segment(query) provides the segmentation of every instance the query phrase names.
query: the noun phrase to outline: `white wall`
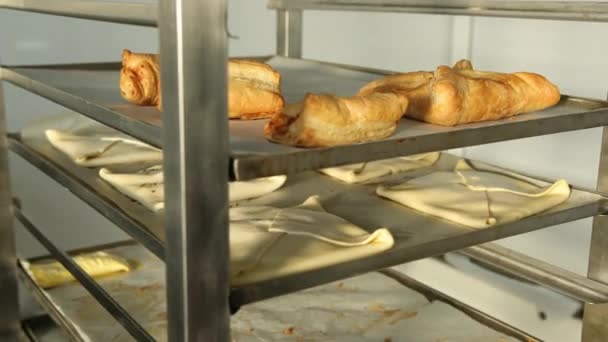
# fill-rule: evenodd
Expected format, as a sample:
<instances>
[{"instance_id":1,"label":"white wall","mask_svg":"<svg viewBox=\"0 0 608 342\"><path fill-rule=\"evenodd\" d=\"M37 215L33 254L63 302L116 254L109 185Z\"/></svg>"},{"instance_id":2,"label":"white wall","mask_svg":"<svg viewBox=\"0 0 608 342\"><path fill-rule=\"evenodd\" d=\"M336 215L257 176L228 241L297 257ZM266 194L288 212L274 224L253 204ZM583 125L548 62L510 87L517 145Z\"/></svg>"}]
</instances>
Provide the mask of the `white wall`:
<instances>
[{"instance_id":1,"label":"white wall","mask_svg":"<svg viewBox=\"0 0 608 342\"><path fill-rule=\"evenodd\" d=\"M565 93L600 98L604 98L608 87L608 62L604 57L608 49L602 42L608 31L608 25L602 24L506 19L474 18L402 14L314 12L306 12L304 18L304 57L400 71L419 69L431 69L440 64L449 64L462 57L471 57L477 68L505 71L528 70L543 73L558 84ZM122 47L140 51L157 51L157 32L152 29L0 10L0 63L10 64L88 62L118 60ZM464 149L464 155L551 177L565 177L574 183L593 188L596 180L600 130L595 129ZM12 157L13 185L16 193L23 199L25 211L55 236L55 241L65 248L125 238L123 234L99 215L23 161ZM589 238L589 219L502 241L503 243L580 273L585 273ZM230 0L229 30L240 39L230 41L230 54L235 55L266 55L274 52L275 14L265 9L264 0ZM33 118L62 111L58 106L6 84L7 105L10 128L17 129ZM40 252L32 242L19 232L21 252L28 254Z\"/></svg>"}]
</instances>

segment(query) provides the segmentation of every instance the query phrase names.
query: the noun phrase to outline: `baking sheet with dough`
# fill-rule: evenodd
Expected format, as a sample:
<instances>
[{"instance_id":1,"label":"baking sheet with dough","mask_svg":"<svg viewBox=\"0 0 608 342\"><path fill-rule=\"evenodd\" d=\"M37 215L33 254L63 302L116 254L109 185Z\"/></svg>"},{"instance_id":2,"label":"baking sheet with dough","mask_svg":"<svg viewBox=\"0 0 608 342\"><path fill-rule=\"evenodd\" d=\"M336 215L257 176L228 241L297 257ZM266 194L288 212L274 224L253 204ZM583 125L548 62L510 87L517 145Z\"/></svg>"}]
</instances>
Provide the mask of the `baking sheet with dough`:
<instances>
[{"instance_id":1,"label":"baking sheet with dough","mask_svg":"<svg viewBox=\"0 0 608 342\"><path fill-rule=\"evenodd\" d=\"M384 178L391 175L400 174L432 166L440 157L440 152L432 152L423 154L393 158L369 162L352 164L330 168L320 169L319 172L335 178L342 181L350 184L357 183L378 183L382 182Z\"/></svg>"},{"instance_id":2,"label":"baking sheet with dough","mask_svg":"<svg viewBox=\"0 0 608 342\"><path fill-rule=\"evenodd\" d=\"M379 186L377 190L378 195L422 212L478 229L488 228L492 226L516 221L548 210L568 200L571 190L566 180L561 179L551 184L531 179L523 176L481 163L468 162L463 159L458 161L452 171L439 171L392 186Z\"/></svg>"},{"instance_id":3,"label":"baking sheet with dough","mask_svg":"<svg viewBox=\"0 0 608 342\"><path fill-rule=\"evenodd\" d=\"M98 171L100 177L126 196L137 201L150 210L156 212L164 210L164 182L162 160L162 151L75 112L65 112L30 122L23 128L21 133L24 140L33 140L44 141L60 151L77 165L89 168L102 168ZM284 184L287 177L283 175L279 175L246 181L229 182L229 200L233 202L259 197L276 190Z\"/></svg>"},{"instance_id":4,"label":"baking sheet with dough","mask_svg":"<svg viewBox=\"0 0 608 342\"><path fill-rule=\"evenodd\" d=\"M365 275L245 306L231 320L233 341L246 342L279 341L384 341L388 338L393 342L403 341L432 342L440 341L457 342L516 341L511 338L482 325L456 309L442 302L430 302L422 295L378 273L370 273ZM130 272L100 279L99 283L159 341L166 341L166 307L163 263L139 245L116 247L107 251L137 263L141 266ZM103 310L79 284L74 283L45 291L48 297L90 341L133 341L132 337Z\"/></svg>"},{"instance_id":5,"label":"baking sheet with dough","mask_svg":"<svg viewBox=\"0 0 608 342\"><path fill-rule=\"evenodd\" d=\"M134 172L123 173L117 172L113 172L106 168L99 169L99 176L129 198L136 200L150 210L156 212L164 210L164 175L162 165L155 165L148 168ZM234 181L228 183L229 200L231 203L263 196L276 190L282 186L286 181L287 177L283 175L260 178L248 181Z\"/></svg>"},{"instance_id":6,"label":"baking sheet with dough","mask_svg":"<svg viewBox=\"0 0 608 342\"><path fill-rule=\"evenodd\" d=\"M86 117L73 112L68 112L50 116L29 123L22 131L22 135L26 137L45 137L54 146L70 157L75 163L84 167L94 167L127 164L153 165L162 162L162 151Z\"/></svg>"}]
</instances>

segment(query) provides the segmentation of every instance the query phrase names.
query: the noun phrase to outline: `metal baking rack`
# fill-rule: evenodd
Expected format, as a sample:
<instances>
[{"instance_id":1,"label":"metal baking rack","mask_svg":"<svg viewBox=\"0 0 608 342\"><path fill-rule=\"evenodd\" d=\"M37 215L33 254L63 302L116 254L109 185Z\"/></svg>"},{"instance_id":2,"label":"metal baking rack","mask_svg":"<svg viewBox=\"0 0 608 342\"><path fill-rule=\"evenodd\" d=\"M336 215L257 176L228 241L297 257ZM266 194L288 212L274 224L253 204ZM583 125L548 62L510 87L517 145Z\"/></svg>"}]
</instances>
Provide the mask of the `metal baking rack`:
<instances>
[{"instance_id":1,"label":"metal baking rack","mask_svg":"<svg viewBox=\"0 0 608 342\"><path fill-rule=\"evenodd\" d=\"M608 221L604 215L608 182L608 133L604 130L597 190L575 188L569 201L547 212L517 222L476 231L373 199L364 186L345 186L313 172L317 168L474 145L608 125L608 105L606 101L567 96L554 108L505 120L446 128L403 119L395 135L377 142L318 149L301 149L269 143L262 136L263 121L235 122L226 120L226 80L227 43L226 0L138 2L134 3L64 0L50 2L42 0L0 0L0 8L146 26L159 26L164 111L162 116L154 109L128 105L118 96L118 63L66 65L1 66L0 78L158 147L165 151L166 209L164 216L147 212L95 178L93 171L76 167L42 141L11 134L0 142L0 288L0 336L16 337L19 333L13 217L17 218L75 277L136 340L153 339L115 300L27 219L26 208L14 208L10 191L7 161L8 148L26 159L112 221L166 263L168 335L169 341L228 341L230 312L248 303L415 260L458 250L469 256L586 302L583 330L583 342L608 341L608 325L602 323L608 312ZM383 254L357 261L231 289L228 270L227 207L227 182L288 173L291 181L284 189L294 199L316 192L333 191L350 196L335 195L331 210L370 230L377 223L392 223L397 241L395 248ZM608 22L608 3L586 2L427 0L268 0L269 7L277 11L277 56L260 57L282 72L285 97L288 102L301 98L308 91L324 91L345 95L351 94L365 83L387 72L302 59L302 12L308 10L380 11ZM492 244L479 244L586 217L594 217L593 236L588 277L582 277ZM347 199L371 204L366 217L349 212ZM0 102L0 129L6 133L4 106ZM451 157L444 154L441 165L449 165ZM186 191L196 185L199 192ZM513 329L512 336L523 337Z\"/></svg>"}]
</instances>

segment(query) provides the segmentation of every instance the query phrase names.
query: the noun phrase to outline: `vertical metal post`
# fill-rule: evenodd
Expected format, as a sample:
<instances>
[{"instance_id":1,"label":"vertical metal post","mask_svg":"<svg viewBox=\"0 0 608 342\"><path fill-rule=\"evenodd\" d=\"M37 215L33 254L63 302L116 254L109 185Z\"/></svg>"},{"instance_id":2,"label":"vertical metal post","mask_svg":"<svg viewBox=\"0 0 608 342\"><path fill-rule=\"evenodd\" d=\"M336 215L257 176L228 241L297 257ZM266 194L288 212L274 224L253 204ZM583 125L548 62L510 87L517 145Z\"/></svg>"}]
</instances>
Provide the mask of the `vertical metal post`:
<instances>
[{"instance_id":1,"label":"vertical metal post","mask_svg":"<svg viewBox=\"0 0 608 342\"><path fill-rule=\"evenodd\" d=\"M295 58L302 58L302 35L303 25L302 10L277 10L277 55Z\"/></svg>"},{"instance_id":2,"label":"vertical metal post","mask_svg":"<svg viewBox=\"0 0 608 342\"><path fill-rule=\"evenodd\" d=\"M14 225L14 219L11 208L12 202L10 183L8 159L8 150L6 130L6 117L4 101L3 85L1 75L2 71L0 68L0 341L16 341L19 329L19 308L16 277L16 265Z\"/></svg>"},{"instance_id":3,"label":"vertical metal post","mask_svg":"<svg viewBox=\"0 0 608 342\"><path fill-rule=\"evenodd\" d=\"M227 63L226 0L161 0L159 15L163 109L163 136L167 241L166 266L168 313L168 339L173 342L200 341L229 341L229 311L228 306L229 284L228 205L227 191L228 170Z\"/></svg>"},{"instance_id":4,"label":"vertical metal post","mask_svg":"<svg viewBox=\"0 0 608 342\"><path fill-rule=\"evenodd\" d=\"M608 284L608 216L596 216L593 221L593 227L589 262L588 277L594 280ZM584 312L583 322L582 341L587 342L603 342L608 341L608 304L586 304ZM603 192L608 190L608 127L604 127L602 134L602 142L599 166L597 190Z\"/></svg>"}]
</instances>

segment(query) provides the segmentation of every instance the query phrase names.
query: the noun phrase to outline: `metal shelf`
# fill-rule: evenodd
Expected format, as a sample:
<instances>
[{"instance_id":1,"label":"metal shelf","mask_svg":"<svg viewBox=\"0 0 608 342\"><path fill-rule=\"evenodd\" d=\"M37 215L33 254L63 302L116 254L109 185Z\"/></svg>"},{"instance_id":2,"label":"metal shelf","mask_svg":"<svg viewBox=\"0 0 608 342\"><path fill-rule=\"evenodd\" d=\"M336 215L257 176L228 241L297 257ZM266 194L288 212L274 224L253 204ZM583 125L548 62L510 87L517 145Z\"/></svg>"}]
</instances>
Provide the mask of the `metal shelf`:
<instances>
[{"instance_id":1,"label":"metal shelf","mask_svg":"<svg viewBox=\"0 0 608 342\"><path fill-rule=\"evenodd\" d=\"M143 266L131 272L100 279L100 285L118 300L135 296L134 300L124 300L124 304L133 317L151 332L152 336L162 341L166 330L166 321L163 315L167 311L164 296L165 288L164 265L138 245L123 244L120 245L91 247L88 251L102 250L134 261ZM106 340L111 336L121 341L128 335L115 325L111 316L98 305L90 305L91 301L86 298L86 290L78 283L69 284L56 288L46 290L39 288L25 268L21 262L19 275L28 288L32 290L36 299L53 318L75 341L96 340ZM413 301L415 307L424 306L426 302L440 301L448 304L470 317L466 319L464 330L476 321L488 328L522 341L537 341L538 339L479 311L451 297L432 289L397 271L387 270L372 277L367 283L386 282L386 298L390 298L398 293L401 301L407 303L409 297L414 296L420 299ZM369 297L376 302L384 297L373 296ZM399 300L395 299L391 304L399 307ZM362 294L351 294L362 300ZM344 282L344 286L348 291L349 285ZM397 324L389 320L385 324ZM40 260L45 257L40 257L30 261ZM347 291L344 296L350 296ZM340 289L332 286L332 289ZM363 293L369 293L369 289ZM239 319L238 313L235 319Z\"/></svg>"},{"instance_id":2,"label":"metal shelf","mask_svg":"<svg viewBox=\"0 0 608 342\"><path fill-rule=\"evenodd\" d=\"M492 269L496 269L528 280L561 293L585 303L600 304L608 303L608 286L575 273L530 257L526 255L504 247L494 243L486 243L486 244L470 247L457 252L476 260L483 265Z\"/></svg>"},{"instance_id":3,"label":"metal shelf","mask_svg":"<svg viewBox=\"0 0 608 342\"><path fill-rule=\"evenodd\" d=\"M61 265L67 269L83 288L110 314L115 317L117 322L133 337L138 341L154 341L147 331L125 310L121 304L117 303L115 299L77 264L73 259L64 252L56 247L54 243L49 240L19 209L15 209L15 216L35 239L50 252L54 259L61 263Z\"/></svg>"},{"instance_id":4,"label":"metal shelf","mask_svg":"<svg viewBox=\"0 0 608 342\"><path fill-rule=\"evenodd\" d=\"M296 148L268 142L263 136L265 120L249 121L230 121L231 173L234 179L243 180L280 174L289 174L338 165L411 154L455 148L608 125L608 102L567 96L563 96L561 103L554 107L540 112L526 114L504 120L451 127L442 127L406 119L402 120L395 134L383 140L368 143L313 149ZM2 68L0 76L6 80L156 146L161 146L161 114L155 108L129 105L119 96L118 83L120 65L115 63L100 64L36 67ZM345 96L352 95L367 82L382 76L382 72L373 70L312 61L279 57L271 57L266 60L283 74L283 94L288 103L296 102L308 92L328 92Z\"/></svg>"},{"instance_id":5,"label":"metal shelf","mask_svg":"<svg viewBox=\"0 0 608 342\"><path fill-rule=\"evenodd\" d=\"M165 233L162 217L151 212L149 210L121 194L99 177L96 171L78 166L47 143L39 140L31 140L25 145L17 135L9 135L9 148L33 165L38 168L87 203L143 245L160 259L164 259L165 245Z\"/></svg>"},{"instance_id":6,"label":"metal shelf","mask_svg":"<svg viewBox=\"0 0 608 342\"><path fill-rule=\"evenodd\" d=\"M596 215L603 212L605 199L599 195L575 189L567 202L551 210L520 221L481 230L475 230L427 215L380 198L374 195L375 185L348 185L312 171L288 177L286 185L277 191L258 199L240 203L251 205L272 205L280 207L292 206L302 202L311 195L320 195L324 206L327 210L367 229L373 230L379 227L389 227L397 242L392 249L382 254L310 272L288 276L232 289L231 302L236 307L253 302L349 277L354 275L440 254L566 222ZM124 196L99 178L96 169L89 169L77 166L43 140L30 139L23 141L12 135L9 142L11 149L59 182L118 225L128 222L125 231L157 255L162 256L165 245L162 214L153 213ZM444 153L434 167L407 174L408 178L435 170L447 170L452 168L457 158Z\"/></svg>"},{"instance_id":7,"label":"metal shelf","mask_svg":"<svg viewBox=\"0 0 608 342\"><path fill-rule=\"evenodd\" d=\"M328 10L382 12L405 12L410 13L455 15L544 19L583 21L608 21L608 3L585 1L526 1L492 0L452 0L448 1L440 0L268 0L268 8L282 10Z\"/></svg>"},{"instance_id":8,"label":"metal shelf","mask_svg":"<svg viewBox=\"0 0 608 342\"><path fill-rule=\"evenodd\" d=\"M55 0L51 1L43 0L0 0L0 8L62 16L103 21L118 23L139 25L146 26L156 26L158 15L158 1L141 1L123 2L101 1L88 0L84 1L74 0Z\"/></svg>"}]
</instances>

